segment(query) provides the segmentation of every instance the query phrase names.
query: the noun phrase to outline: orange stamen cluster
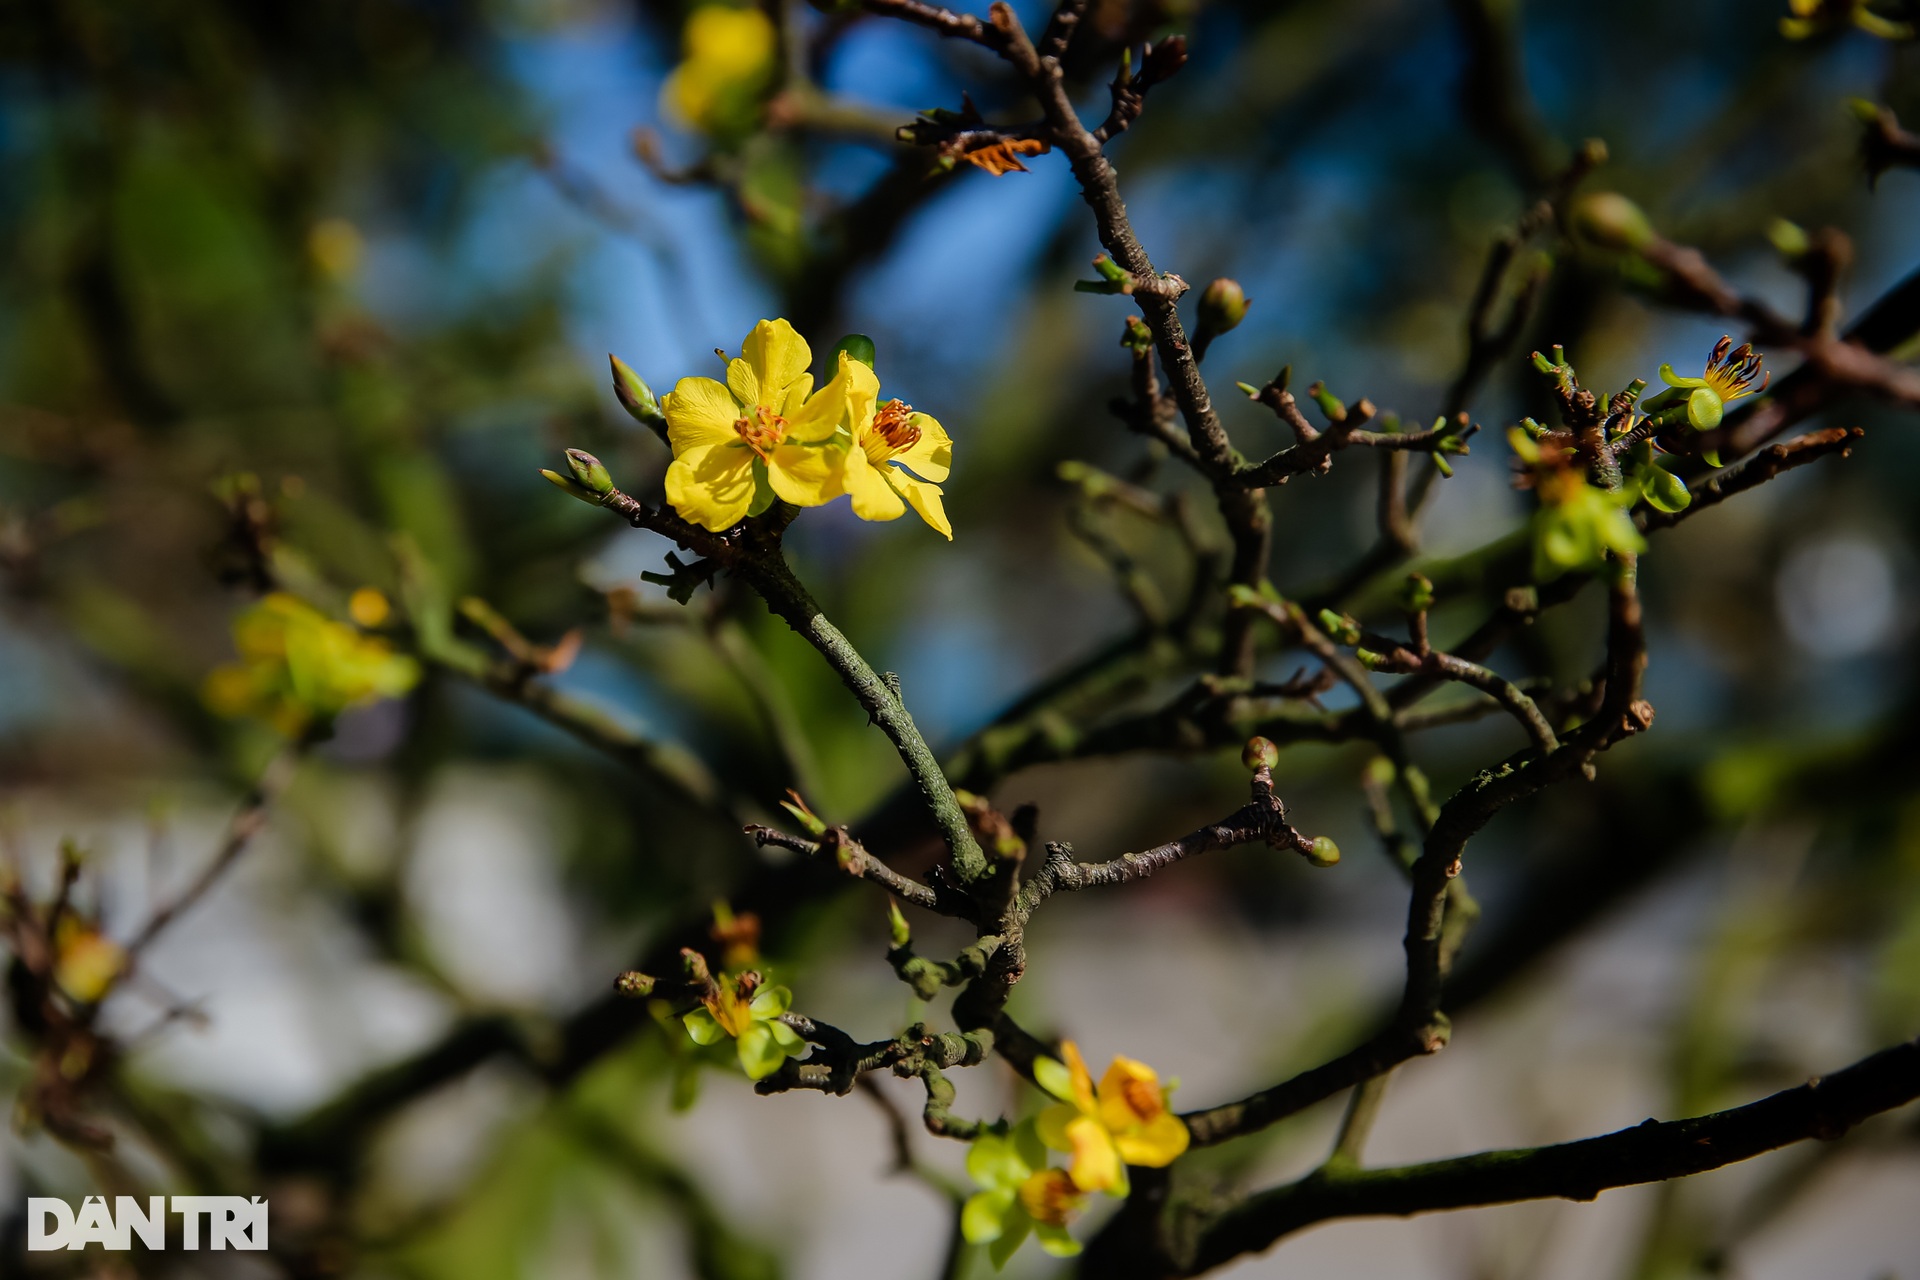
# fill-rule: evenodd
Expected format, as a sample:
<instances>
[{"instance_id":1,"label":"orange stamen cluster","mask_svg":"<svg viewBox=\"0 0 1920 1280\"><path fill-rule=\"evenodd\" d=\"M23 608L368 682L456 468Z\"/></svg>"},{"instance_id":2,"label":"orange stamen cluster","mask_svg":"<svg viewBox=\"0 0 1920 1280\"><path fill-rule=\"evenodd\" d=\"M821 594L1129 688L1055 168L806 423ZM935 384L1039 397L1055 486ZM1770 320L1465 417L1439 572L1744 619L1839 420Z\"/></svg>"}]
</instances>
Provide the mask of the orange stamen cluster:
<instances>
[{"instance_id":1,"label":"orange stamen cluster","mask_svg":"<svg viewBox=\"0 0 1920 1280\"><path fill-rule=\"evenodd\" d=\"M768 459L771 451L783 441L788 425L787 420L763 405L755 405L733 424L737 434L763 460Z\"/></svg>"},{"instance_id":2,"label":"orange stamen cluster","mask_svg":"<svg viewBox=\"0 0 1920 1280\"><path fill-rule=\"evenodd\" d=\"M878 406L868 432L871 437L882 442L888 455L910 448L920 440L922 431L911 423L912 407L897 398Z\"/></svg>"}]
</instances>

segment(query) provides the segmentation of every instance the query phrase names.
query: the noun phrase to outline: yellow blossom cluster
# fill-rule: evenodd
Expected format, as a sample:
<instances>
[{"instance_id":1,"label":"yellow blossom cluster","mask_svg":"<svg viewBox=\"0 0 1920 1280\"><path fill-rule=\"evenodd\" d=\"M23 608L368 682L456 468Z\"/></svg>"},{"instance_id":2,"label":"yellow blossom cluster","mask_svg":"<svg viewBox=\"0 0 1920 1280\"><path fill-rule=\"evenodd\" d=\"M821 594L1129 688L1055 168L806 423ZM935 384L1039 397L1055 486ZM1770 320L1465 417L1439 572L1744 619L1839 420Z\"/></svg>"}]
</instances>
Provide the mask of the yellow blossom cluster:
<instances>
[{"instance_id":1,"label":"yellow blossom cluster","mask_svg":"<svg viewBox=\"0 0 1920 1280\"><path fill-rule=\"evenodd\" d=\"M217 667L206 679L203 695L208 706L219 715L264 719L290 738L352 706L404 694L419 680L419 666L411 657L394 652L386 642L332 618L288 593L272 593L240 615L232 627L240 662ZM384 597L367 590L355 594L350 609L355 619L371 626L388 613Z\"/></svg>"},{"instance_id":2,"label":"yellow blossom cluster","mask_svg":"<svg viewBox=\"0 0 1920 1280\"><path fill-rule=\"evenodd\" d=\"M871 366L841 351L829 382L816 389L810 347L785 319L761 320L727 366L725 383L706 377L684 377L661 401L674 458L666 478L666 498L681 516L710 530L721 531L770 507L776 498L798 507L820 506L846 494L859 518L878 521L897 519L910 507L943 536L952 537L939 486L951 470L952 441L939 422L897 399L882 400L878 378Z\"/></svg>"}]
</instances>

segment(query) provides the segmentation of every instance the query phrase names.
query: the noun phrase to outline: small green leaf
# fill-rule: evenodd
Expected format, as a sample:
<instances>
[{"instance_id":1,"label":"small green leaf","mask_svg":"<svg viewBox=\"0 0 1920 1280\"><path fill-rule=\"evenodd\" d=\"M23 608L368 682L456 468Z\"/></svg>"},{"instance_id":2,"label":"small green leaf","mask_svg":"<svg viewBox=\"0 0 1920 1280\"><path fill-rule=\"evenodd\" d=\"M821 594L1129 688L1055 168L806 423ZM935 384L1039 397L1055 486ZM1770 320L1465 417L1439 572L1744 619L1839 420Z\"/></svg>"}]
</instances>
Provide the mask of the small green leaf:
<instances>
[{"instance_id":1,"label":"small green leaf","mask_svg":"<svg viewBox=\"0 0 1920 1280\"><path fill-rule=\"evenodd\" d=\"M725 1031L706 1009L700 1007L684 1015L682 1021L694 1043L703 1046L709 1046L717 1043L726 1037Z\"/></svg>"},{"instance_id":2,"label":"small green leaf","mask_svg":"<svg viewBox=\"0 0 1920 1280\"><path fill-rule=\"evenodd\" d=\"M962 1235L967 1242L977 1245L989 1243L1000 1239L1006 1230L1008 1217L1016 1202L1016 1192L1010 1188L980 1191L968 1199L963 1206L961 1218Z\"/></svg>"},{"instance_id":3,"label":"small green leaf","mask_svg":"<svg viewBox=\"0 0 1920 1280\"><path fill-rule=\"evenodd\" d=\"M1071 1073L1065 1064L1056 1059L1044 1056L1034 1059L1034 1080L1043 1090L1062 1101L1071 1102L1074 1097Z\"/></svg>"}]
</instances>

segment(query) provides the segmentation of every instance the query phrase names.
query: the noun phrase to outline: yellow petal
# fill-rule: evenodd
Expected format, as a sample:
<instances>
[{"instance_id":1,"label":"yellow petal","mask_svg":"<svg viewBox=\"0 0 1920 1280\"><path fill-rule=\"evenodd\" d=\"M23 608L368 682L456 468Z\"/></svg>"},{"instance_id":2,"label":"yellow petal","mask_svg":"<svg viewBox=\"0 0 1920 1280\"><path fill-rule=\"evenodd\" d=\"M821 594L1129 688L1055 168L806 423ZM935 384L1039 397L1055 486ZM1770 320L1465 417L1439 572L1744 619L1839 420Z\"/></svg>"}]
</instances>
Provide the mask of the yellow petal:
<instances>
[{"instance_id":1,"label":"yellow petal","mask_svg":"<svg viewBox=\"0 0 1920 1280\"><path fill-rule=\"evenodd\" d=\"M669 440L676 457L702 447L730 443L740 439L733 426L741 415L740 407L726 387L710 378L688 377L680 380L663 404L668 421Z\"/></svg>"},{"instance_id":2,"label":"yellow petal","mask_svg":"<svg viewBox=\"0 0 1920 1280\"><path fill-rule=\"evenodd\" d=\"M881 470L894 489L899 492L928 525L948 539L952 540L951 526L944 511L941 489L935 484L920 480L900 469L889 465Z\"/></svg>"},{"instance_id":3,"label":"yellow petal","mask_svg":"<svg viewBox=\"0 0 1920 1280\"><path fill-rule=\"evenodd\" d=\"M909 448L894 456L893 461L903 464L923 479L937 483L946 480L951 470L952 454L952 441L940 423L929 415L915 412L909 419L910 424L920 432L919 439Z\"/></svg>"},{"instance_id":4,"label":"yellow petal","mask_svg":"<svg viewBox=\"0 0 1920 1280\"><path fill-rule=\"evenodd\" d=\"M836 498L845 492L845 449L832 446L789 443L777 447L773 452L768 469L768 480L775 493L781 500L797 506L819 506Z\"/></svg>"},{"instance_id":5,"label":"yellow petal","mask_svg":"<svg viewBox=\"0 0 1920 1280\"><path fill-rule=\"evenodd\" d=\"M861 519L871 521L886 521L896 519L906 512L906 504L878 468L874 467L860 448L850 447L844 451L844 489L851 496L854 513Z\"/></svg>"},{"instance_id":6,"label":"yellow petal","mask_svg":"<svg viewBox=\"0 0 1920 1280\"><path fill-rule=\"evenodd\" d=\"M842 372L847 380L847 421L856 446L860 442L875 413L879 400L880 385L875 371L863 362L853 360L843 352L841 356Z\"/></svg>"},{"instance_id":7,"label":"yellow petal","mask_svg":"<svg viewBox=\"0 0 1920 1280\"><path fill-rule=\"evenodd\" d=\"M787 440L815 442L828 440L836 433L845 410L849 376L846 369L846 357L842 354L842 367L826 385L806 399L802 405L787 412L788 423L786 434ZM811 375L804 375L793 387L811 387ZM789 392L789 404L793 400Z\"/></svg>"},{"instance_id":8,"label":"yellow petal","mask_svg":"<svg viewBox=\"0 0 1920 1280\"><path fill-rule=\"evenodd\" d=\"M1042 1142L1049 1149L1064 1152L1073 1150L1068 1134L1068 1128L1075 1121L1081 1118L1081 1114L1072 1104L1063 1102L1054 1104L1042 1110L1036 1118L1036 1131Z\"/></svg>"},{"instance_id":9,"label":"yellow petal","mask_svg":"<svg viewBox=\"0 0 1920 1280\"><path fill-rule=\"evenodd\" d=\"M1099 1112L1104 1123L1117 1134L1152 1120L1166 1112L1156 1071L1142 1062L1117 1055L1098 1086Z\"/></svg>"},{"instance_id":10,"label":"yellow petal","mask_svg":"<svg viewBox=\"0 0 1920 1280\"><path fill-rule=\"evenodd\" d=\"M791 420L797 416L813 391L814 379L812 373L804 373L787 388L783 404L778 410L781 415Z\"/></svg>"},{"instance_id":11,"label":"yellow petal","mask_svg":"<svg viewBox=\"0 0 1920 1280\"><path fill-rule=\"evenodd\" d=\"M730 443L697 447L678 456L667 472L665 484L667 500L681 516L714 532L726 530L746 516L755 488L752 471L753 452Z\"/></svg>"},{"instance_id":12,"label":"yellow petal","mask_svg":"<svg viewBox=\"0 0 1920 1280\"><path fill-rule=\"evenodd\" d=\"M1069 1169L1074 1185L1087 1192L1118 1190L1126 1181L1123 1165L1111 1134L1093 1118L1081 1115L1066 1126L1066 1135L1072 1154Z\"/></svg>"},{"instance_id":13,"label":"yellow petal","mask_svg":"<svg viewBox=\"0 0 1920 1280\"><path fill-rule=\"evenodd\" d=\"M807 344L785 319L761 320L743 343L741 355L757 378L759 395L752 402L774 407L782 404L788 387L806 372L811 362L811 353Z\"/></svg>"},{"instance_id":14,"label":"yellow petal","mask_svg":"<svg viewBox=\"0 0 1920 1280\"><path fill-rule=\"evenodd\" d=\"M1062 1059L1069 1069L1072 1079L1076 1106L1084 1113L1093 1114L1096 1108L1094 1088L1090 1073L1074 1041L1062 1041Z\"/></svg>"},{"instance_id":15,"label":"yellow petal","mask_svg":"<svg viewBox=\"0 0 1920 1280\"><path fill-rule=\"evenodd\" d=\"M762 403L761 396L761 385L758 373L744 358L737 357L728 362L726 373L726 384L733 397L742 405L750 406ZM776 406L769 404L770 409Z\"/></svg>"},{"instance_id":16,"label":"yellow petal","mask_svg":"<svg viewBox=\"0 0 1920 1280\"><path fill-rule=\"evenodd\" d=\"M1172 1113L1163 1111L1157 1118L1129 1132L1116 1134L1113 1139L1119 1154L1127 1164L1148 1167L1163 1167L1171 1163L1187 1150L1190 1140L1189 1132L1183 1122Z\"/></svg>"}]
</instances>

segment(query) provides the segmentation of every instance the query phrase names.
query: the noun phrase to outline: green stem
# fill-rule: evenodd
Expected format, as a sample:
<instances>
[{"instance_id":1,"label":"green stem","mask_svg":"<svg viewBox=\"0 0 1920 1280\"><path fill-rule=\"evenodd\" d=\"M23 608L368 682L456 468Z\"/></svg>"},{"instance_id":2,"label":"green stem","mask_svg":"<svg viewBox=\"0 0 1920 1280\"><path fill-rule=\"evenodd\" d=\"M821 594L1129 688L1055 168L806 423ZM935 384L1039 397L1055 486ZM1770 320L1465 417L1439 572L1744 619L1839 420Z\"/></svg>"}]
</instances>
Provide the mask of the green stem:
<instances>
[{"instance_id":1,"label":"green stem","mask_svg":"<svg viewBox=\"0 0 1920 1280\"><path fill-rule=\"evenodd\" d=\"M829 621L776 547L767 555L747 561L741 570L771 609L819 651L896 748L940 828L951 855L953 869L962 883L973 883L988 874L988 864L947 779L899 696L859 653L842 632Z\"/></svg>"}]
</instances>

